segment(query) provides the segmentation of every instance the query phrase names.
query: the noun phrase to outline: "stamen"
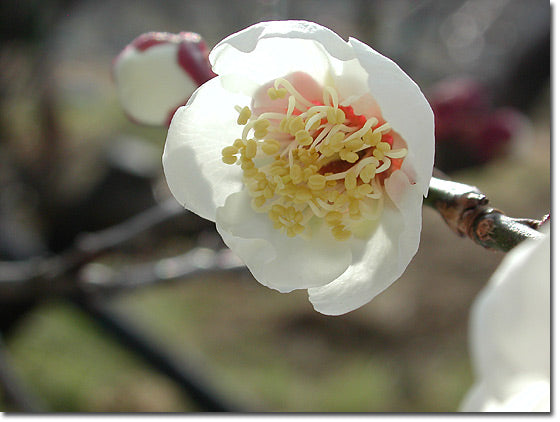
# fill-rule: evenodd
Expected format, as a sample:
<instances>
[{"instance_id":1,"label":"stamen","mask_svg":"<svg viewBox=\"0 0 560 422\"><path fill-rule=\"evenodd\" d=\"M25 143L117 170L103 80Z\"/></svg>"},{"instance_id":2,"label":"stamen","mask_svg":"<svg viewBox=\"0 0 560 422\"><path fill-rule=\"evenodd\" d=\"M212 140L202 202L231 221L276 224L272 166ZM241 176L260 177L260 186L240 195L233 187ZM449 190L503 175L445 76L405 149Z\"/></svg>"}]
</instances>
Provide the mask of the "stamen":
<instances>
[{"instance_id":1,"label":"stamen","mask_svg":"<svg viewBox=\"0 0 560 422\"><path fill-rule=\"evenodd\" d=\"M237 120L237 124L241 125L245 125L251 116L251 112L249 108L250 107L245 106L239 111L239 115Z\"/></svg>"},{"instance_id":2,"label":"stamen","mask_svg":"<svg viewBox=\"0 0 560 422\"><path fill-rule=\"evenodd\" d=\"M239 114L238 123L244 126L240 138L235 140L232 145L222 149L222 161L227 165L239 164L243 173L243 180L251 198L251 205L255 212L267 213L274 228L283 231L288 237L301 236L309 238L317 225L315 221L319 220L327 224L335 240L344 241L350 239L361 226L355 224L362 220L377 220L382 213L384 192L383 181L395 168L399 168L407 152L406 148L392 149L392 129L387 121L375 128L381 119L356 115L350 104L341 106L338 91L333 87L324 87L322 94L323 104L307 99L286 79L278 78L266 92L272 101L288 96L285 112L267 111L254 116L248 107L234 107Z\"/></svg>"},{"instance_id":3,"label":"stamen","mask_svg":"<svg viewBox=\"0 0 560 422\"><path fill-rule=\"evenodd\" d=\"M278 89L280 85L284 86L284 87L288 92L291 95L295 97L295 99L304 105L308 108L312 106L313 104L308 100L301 95L293 86L290 82L283 78L279 78L275 80L274 85L274 89Z\"/></svg>"},{"instance_id":4,"label":"stamen","mask_svg":"<svg viewBox=\"0 0 560 422\"><path fill-rule=\"evenodd\" d=\"M326 86L323 93L323 99L325 104L328 104L329 102L327 98L327 94L330 95L332 101L332 105L334 108L338 108L338 95L334 89L335 88L329 87L331 86Z\"/></svg>"}]
</instances>

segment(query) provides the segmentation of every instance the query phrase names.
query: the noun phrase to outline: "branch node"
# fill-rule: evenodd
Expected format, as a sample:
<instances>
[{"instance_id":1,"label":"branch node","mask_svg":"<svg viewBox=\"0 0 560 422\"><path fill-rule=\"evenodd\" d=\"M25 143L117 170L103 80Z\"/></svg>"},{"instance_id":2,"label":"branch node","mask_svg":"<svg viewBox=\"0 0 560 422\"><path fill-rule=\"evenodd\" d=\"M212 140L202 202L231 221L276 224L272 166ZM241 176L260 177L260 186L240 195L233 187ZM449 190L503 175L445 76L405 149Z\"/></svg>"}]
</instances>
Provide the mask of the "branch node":
<instances>
[{"instance_id":1,"label":"branch node","mask_svg":"<svg viewBox=\"0 0 560 422\"><path fill-rule=\"evenodd\" d=\"M538 230L551 217L547 215L540 220L524 218L512 218L507 216L501 211L489 206L489 200L476 187L433 177L430 183L429 195L426 199L425 203L438 211L452 231L461 237L468 236L476 243L486 248L506 251L510 250L524 239L540 237Z\"/></svg>"}]
</instances>

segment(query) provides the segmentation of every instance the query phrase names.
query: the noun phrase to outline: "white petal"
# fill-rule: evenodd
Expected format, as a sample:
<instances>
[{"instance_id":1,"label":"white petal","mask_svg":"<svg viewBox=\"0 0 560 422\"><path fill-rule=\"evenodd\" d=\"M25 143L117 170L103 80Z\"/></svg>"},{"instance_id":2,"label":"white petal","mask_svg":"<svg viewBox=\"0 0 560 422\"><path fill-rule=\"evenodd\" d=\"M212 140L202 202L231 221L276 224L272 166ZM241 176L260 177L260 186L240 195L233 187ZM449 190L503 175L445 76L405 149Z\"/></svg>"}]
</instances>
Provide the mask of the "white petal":
<instances>
[{"instance_id":1,"label":"white petal","mask_svg":"<svg viewBox=\"0 0 560 422\"><path fill-rule=\"evenodd\" d=\"M223 75L232 74L249 75L256 84L262 84L291 73L301 71L310 75L318 82L323 83L330 73L330 55L340 60L350 60L354 58L352 50L349 45L331 30L311 22L301 21L274 21L259 23L232 35L220 42L210 53L210 59L214 72Z\"/></svg>"},{"instance_id":2,"label":"white petal","mask_svg":"<svg viewBox=\"0 0 560 422\"><path fill-rule=\"evenodd\" d=\"M350 38L349 42L352 47L361 65L369 75L369 85L370 93L380 106L383 116L402 137L406 141L408 148L408 154L403 163L403 170L408 173L407 168L411 163L416 177L417 188L426 196L433 168L435 144L434 139L434 120L433 113L429 104L417 85L397 64L356 39Z\"/></svg>"},{"instance_id":3,"label":"white petal","mask_svg":"<svg viewBox=\"0 0 560 422\"><path fill-rule=\"evenodd\" d=\"M180 108L173 117L168 133L163 156L164 172L171 191L177 200L185 207L206 219L214 221L216 209L224 204L226 198L229 194L242 190L241 169L236 165L228 165L222 162L221 150L241 135L242 127L236 124L238 113L233 106L248 104L248 98L230 93L222 88L219 78L214 78L203 85L195 92L185 107Z\"/></svg>"},{"instance_id":4,"label":"white petal","mask_svg":"<svg viewBox=\"0 0 560 422\"><path fill-rule=\"evenodd\" d=\"M524 375L536 375L545 378L550 378L550 238L548 234L544 239L525 241L507 254L487 285L481 292L473 306L471 314L471 351L474 367L478 378L483 380L497 396L503 396L512 380Z\"/></svg>"},{"instance_id":5,"label":"white petal","mask_svg":"<svg viewBox=\"0 0 560 422\"><path fill-rule=\"evenodd\" d=\"M190 76L180 66L177 59L178 43L162 43L141 51L131 46L127 47L117 58L114 68L114 75L120 101L124 109L129 116L140 123L155 125L162 125L167 124L172 113L177 107L185 103L189 96L193 93L197 86Z\"/></svg>"},{"instance_id":6,"label":"white petal","mask_svg":"<svg viewBox=\"0 0 560 422\"><path fill-rule=\"evenodd\" d=\"M421 225L421 211L422 195L409 184L408 177L401 171L396 171L386 181L386 191L398 208L386 204L379 226L367 242L355 243L353 250L353 264L337 279L323 287L309 289L309 299L317 311L329 315L340 315L351 311L369 302L402 275L418 248L419 244Z\"/></svg>"},{"instance_id":7,"label":"white petal","mask_svg":"<svg viewBox=\"0 0 560 422\"><path fill-rule=\"evenodd\" d=\"M515 381L508 387L509 394L502 398L496 396L492 388L488 386L485 382L479 382L471 388L463 400L459 408L461 412L550 412L550 384L548 380L542 379L521 379Z\"/></svg>"},{"instance_id":8,"label":"white petal","mask_svg":"<svg viewBox=\"0 0 560 422\"><path fill-rule=\"evenodd\" d=\"M350 248L347 242L333 242L328 233L319 233L310 240L305 240L299 236L290 238L280 231L274 228L266 213L257 213L251 208L249 195L245 192L229 195L224 206L217 211L216 220L217 229L228 246L243 260L257 280L262 284L283 292L327 284L343 273L351 262Z\"/></svg>"}]
</instances>

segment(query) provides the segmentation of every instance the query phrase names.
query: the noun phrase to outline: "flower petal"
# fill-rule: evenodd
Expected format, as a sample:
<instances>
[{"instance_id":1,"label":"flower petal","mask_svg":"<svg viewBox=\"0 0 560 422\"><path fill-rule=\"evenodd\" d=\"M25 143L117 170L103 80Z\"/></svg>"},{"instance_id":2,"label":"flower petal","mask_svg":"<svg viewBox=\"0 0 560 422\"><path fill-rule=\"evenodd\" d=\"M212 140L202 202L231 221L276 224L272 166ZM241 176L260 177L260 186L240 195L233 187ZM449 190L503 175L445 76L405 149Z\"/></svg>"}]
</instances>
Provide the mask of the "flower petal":
<instances>
[{"instance_id":1,"label":"flower petal","mask_svg":"<svg viewBox=\"0 0 560 422\"><path fill-rule=\"evenodd\" d=\"M542 239L525 241L507 254L487 285L476 299L471 312L471 351L474 367L478 377L485 383L495 396L504 398L508 396L511 384L521 376L550 378L550 235Z\"/></svg>"},{"instance_id":2,"label":"flower petal","mask_svg":"<svg viewBox=\"0 0 560 422\"><path fill-rule=\"evenodd\" d=\"M350 60L354 58L352 50L349 45L331 30L311 22L301 21L275 21L259 23L228 37L214 47L210 54L210 61L215 72L221 75L235 74L244 75L250 75L253 81L260 85L275 79L298 71L307 73L320 83L324 82L329 75L331 68L329 55L341 60ZM258 72L249 72L248 69L258 69Z\"/></svg>"},{"instance_id":3,"label":"flower petal","mask_svg":"<svg viewBox=\"0 0 560 422\"><path fill-rule=\"evenodd\" d=\"M180 105L185 103L188 97L193 93L197 86L191 77L180 65L178 61L178 44L168 41L153 43L149 48L143 49L137 48L133 41L116 59L114 65L114 76L120 101L127 114L133 119L141 123L156 125L163 125L168 123L170 114Z\"/></svg>"},{"instance_id":4,"label":"flower petal","mask_svg":"<svg viewBox=\"0 0 560 422\"><path fill-rule=\"evenodd\" d=\"M224 206L218 209L216 217L217 228L224 241L246 264L256 279L262 284L283 292L287 292L297 289L324 285L342 274L351 262L350 248L347 242L333 242L328 233L317 233L310 241L299 237L290 238L278 230L274 229L267 215L257 213L251 208L249 195L244 191L228 196Z\"/></svg>"},{"instance_id":5,"label":"flower petal","mask_svg":"<svg viewBox=\"0 0 560 422\"><path fill-rule=\"evenodd\" d=\"M414 176L419 190L426 196L429 186L433 167L435 146L434 137L434 120L433 113L428 102L417 85L396 63L380 54L367 45L350 37L349 42L362 66L369 75L369 85L370 93L377 102L386 121L390 123L394 130L400 134L407 144L408 154L403 163L402 169L410 176ZM414 163L413 172L407 170L410 163Z\"/></svg>"},{"instance_id":6,"label":"flower petal","mask_svg":"<svg viewBox=\"0 0 560 422\"><path fill-rule=\"evenodd\" d=\"M471 388L463 400L460 406L460 412L550 412L550 385L549 380L541 379L521 379L514 382L510 389L510 393L504 397L497 397L493 389L484 382L480 382Z\"/></svg>"},{"instance_id":7,"label":"flower petal","mask_svg":"<svg viewBox=\"0 0 560 422\"><path fill-rule=\"evenodd\" d=\"M351 311L369 302L402 275L408 264L418 249L420 236L422 195L417 190L412 188L405 173L401 170L394 172L385 182L387 194L397 207L386 205L379 226L369 240L354 244L352 265L338 278L331 283L322 287L309 289L309 299L317 311L329 315L340 315Z\"/></svg>"},{"instance_id":8,"label":"flower petal","mask_svg":"<svg viewBox=\"0 0 560 422\"><path fill-rule=\"evenodd\" d=\"M222 88L219 78L214 78L203 85L194 93L186 106L179 109L173 117L168 133L163 156L164 172L171 191L177 200L185 207L204 218L215 221L216 208L223 205L227 196L242 189L241 170L238 166L227 165L221 161L221 150L241 135L242 128L236 123L239 113L235 110L234 105L249 103L248 98L230 93Z\"/></svg>"}]
</instances>

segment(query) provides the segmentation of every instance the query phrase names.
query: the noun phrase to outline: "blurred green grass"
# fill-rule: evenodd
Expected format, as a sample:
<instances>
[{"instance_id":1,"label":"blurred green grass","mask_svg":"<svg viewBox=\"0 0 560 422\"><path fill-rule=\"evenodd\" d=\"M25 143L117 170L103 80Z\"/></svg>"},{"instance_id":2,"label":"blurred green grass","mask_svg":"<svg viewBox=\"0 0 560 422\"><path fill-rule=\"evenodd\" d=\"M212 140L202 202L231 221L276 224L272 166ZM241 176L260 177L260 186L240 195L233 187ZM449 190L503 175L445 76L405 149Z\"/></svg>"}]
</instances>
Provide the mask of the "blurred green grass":
<instances>
[{"instance_id":1,"label":"blurred green grass","mask_svg":"<svg viewBox=\"0 0 560 422\"><path fill-rule=\"evenodd\" d=\"M282 295L254 285L250 279L231 280L211 279L194 279L183 284L156 287L115 300L113 305L146 327L146 332L180 358L194 361L220 390L250 410L291 412L430 411L454 411L470 380L466 350L448 344L434 353L416 355L420 361L413 365L410 361L418 349L408 350L397 344L383 345L383 339L372 341L376 334L361 321L346 316L342 321L314 314L306 303L305 294ZM74 306L55 301L43 306L27 317L8 344L15 364L34 392L46 400L52 411L123 412L176 412L197 410L171 382L154 372L135 356L118 346ZM333 333L331 327L343 331Z\"/></svg>"}]
</instances>

